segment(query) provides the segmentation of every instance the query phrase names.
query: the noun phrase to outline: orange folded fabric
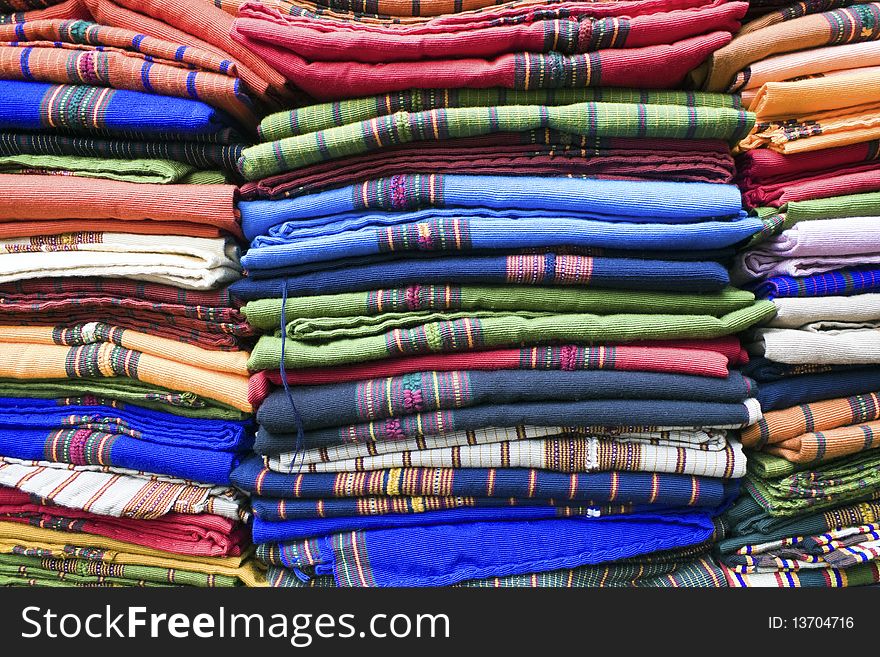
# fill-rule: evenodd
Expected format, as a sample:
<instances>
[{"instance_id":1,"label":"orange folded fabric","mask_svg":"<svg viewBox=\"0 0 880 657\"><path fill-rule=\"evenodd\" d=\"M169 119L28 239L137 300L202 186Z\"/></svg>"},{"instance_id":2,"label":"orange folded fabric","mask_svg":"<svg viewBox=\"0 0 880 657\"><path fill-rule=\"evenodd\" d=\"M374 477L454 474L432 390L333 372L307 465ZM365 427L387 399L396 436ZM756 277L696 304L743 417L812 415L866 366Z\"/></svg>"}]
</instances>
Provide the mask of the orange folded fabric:
<instances>
[{"instance_id":1,"label":"orange folded fabric","mask_svg":"<svg viewBox=\"0 0 880 657\"><path fill-rule=\"evenodd\" d=\"M209 351L169 339L98 323L90 323L69 327L32 327L0 326L0 379L15 379L54 380L72 378L127 377L177 391L188 392L224 403L246 413L254 410L248 400L247 352Z\"/></svg>"},{"instance_id":2,"label":"orange folded fabric","mask_svg":"<svg viewBox=\"0 0 880 657\"><path fill-rule=\"evenodd\" d=\"M764 451L795 463L818 463L876 448L880 443L880 421L826 431L809 433L768 446Z\"/></svg>"},{"instance_id":3,"label":"orange folded fabric","mask_svg":"<svg viewBox=\"0 0 880 657\"><path fill-rule=\"evenodd\" d=\"M96 181L92 179L68 176L0 174L0 227L6 222L29 228L25 234L46 234L31 230L33 221L62 221L77 220L101 221L113 220L112 231L127 232L118 222L134 222L151 221L150 227L130 231L144 234L162 234L155 222L172 222L176 225L190 224L227 232L241 238L241 233L235 203L236 187L232 185L175 185L147 184L108 180ZM83 226L81 221L77 230L82 230Z\"/></svg>"},{"instance_id":4,"label":"orange folded fabric","mask_svg":"<svg viewBox=\"0 0 880 657\"><path fill-rule=\"evenodd\" d=\"M828 112L847 108L880 103L880 67L868 67L821 77L791 81L769 82L763 85L757 92L750 108L756 115L757 122L799 117L822 112Z\"/></svg>"}]
</instances>

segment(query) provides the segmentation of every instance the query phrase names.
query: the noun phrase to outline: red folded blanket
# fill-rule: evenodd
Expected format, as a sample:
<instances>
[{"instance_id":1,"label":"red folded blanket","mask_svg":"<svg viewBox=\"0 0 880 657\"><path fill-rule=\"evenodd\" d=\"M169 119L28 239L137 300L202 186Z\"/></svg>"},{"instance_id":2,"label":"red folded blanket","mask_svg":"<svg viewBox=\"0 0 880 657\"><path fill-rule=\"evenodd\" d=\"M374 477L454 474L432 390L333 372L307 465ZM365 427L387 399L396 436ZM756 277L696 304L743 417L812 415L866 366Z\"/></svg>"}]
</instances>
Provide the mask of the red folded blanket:
<instances>
[{"instance_id":1,"label":"red folded blanket","mask_svg":"<svg viewBox=\"0 0 880 657\"><path fill-rule=\"evenodd\" d=\"M746 152L736 158L738 182L744 190L775 183L798 180L820 172L830 172L849 166L876 161L880 155L880 141L875 140L858 144L809 152L785 155L768 149L754 149Z\"/></svg>"},{"instance_id":2,"label":"red folded blanket","mask_svg":"<svg viewBox=\"0 0 880 657\"><path fill-rule=\"evenodd\" d=\"M543 132L501 133L479 137L404 144L361 155L320 163L245 184L240 189L245 200L289 198L332 187L354 184L374 178L419 173L425 171L481 175L539 175L729 183L733 180L734 164L726 143L714 140L637 139L633 138L598 139L580 138L558 134L542 142L536 141L547 135Z\"/></svg>"},{"instance_id":3,"label":"red folded blanket","mask_svg":"<svg viewBox=\"0 0 880 657\"><path fill-rule=\"evenodd\" d=\"M722 378L728 376L728 367L747 361L748 357L737 338L729 337L713 340L702 340L650 342L646 346L610 345L595 347L560 346L494 350L469 353L444 354L400 358L347 366L307 369L286 372L288 385L313 385L391 377L415 372L430 371L521 369L606 369L687 374ZM256 408L282 380L279 370L257 372L251 376L249 384L249 402Z\"/></svg>"},{"instance_id":4,"label":"red folded blanket","mask_svg":"<svg viewBox=\"0 0 880 657\"><path fill-rule=\"evenodd\" d=\"M703 62L711 53L727 44L746 9L746 3L728 3L706 6L704 19L681 31L660 30L626 45L630 19L609 18L598 21L563 20L558 17L571 15L567 5L579 7L580 15L599 16L625 12L632 3L568 3L551 7L519 7L512 26L490 12L443 17L420 25L389 28L343 21L323 21L286 16L275 10L254 4L245 5L233 25L232 38L265 59L300 89L320 100L365 96L414 88L482 88L497 87L521 89L597 86L621 86L647 88L666 88L678 86L686 74ZM438 44L434 46L397 45L409 29L419 31L414 38ZM303 40L302 31L305 27L321 37L316 40ZM532 42L532 29L541 37Z\"/></svg>"},{"instance_id":5,"label":"red folded blanket","mask_svg":"<svg viewBox=\"0 0 880 657\"><path fill-rule=\"evenodd\" d=\"M749 188L743 187L744 202L751 207L762 207L767 206L780 207L790 202L880 191L880 171L875 163L871 163L826 172L795 180L762 185Z\"/></svg>"},{"instance_id":6,"label":"red folded blanket","mask_svg":"<svg viewBox=\"0 0 880 657\"><path fill-rule=\"evenodd\" d=\"M119 279L81 278L34 279L0 286L0 307L7 323L25 326L102 322L199 346L207 349L230 351L242 349L244 341L255 333L229 295L223 290L212 292L195 292L152 283L141 283Z\"/></svg>"},{"instance_id":7,"label":"red folded blanket","mask_svg":"<svg viewBox=\"0 0 880 657\"><path fill-rule=\"evenodd\" d=\"M45 504L16 489L0 487L0 520L25 524L47 529L102 536L129 543L174 553L198 556L239 556L248 543L249 533L246 526L233 520L210 514L191 515L170 513L154 520L145 520L96 515L85 511Z\"/></svg>"}]
</instances>

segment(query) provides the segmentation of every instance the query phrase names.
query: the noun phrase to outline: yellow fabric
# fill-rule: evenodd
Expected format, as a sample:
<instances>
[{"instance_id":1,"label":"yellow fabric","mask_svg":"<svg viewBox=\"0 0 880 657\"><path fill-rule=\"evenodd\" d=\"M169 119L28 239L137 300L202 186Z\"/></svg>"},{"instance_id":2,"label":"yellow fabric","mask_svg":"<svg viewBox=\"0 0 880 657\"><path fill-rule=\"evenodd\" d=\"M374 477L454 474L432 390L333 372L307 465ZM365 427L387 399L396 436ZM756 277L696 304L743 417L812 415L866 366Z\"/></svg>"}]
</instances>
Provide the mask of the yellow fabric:
<instances>
[{"instance_id":1,"label":"yellow fabric","mask_svg":"<svg viewBox=\"0 0 880 657\"><path fill-rule=\"evenodd\" d=\"M858 106L880 103L880 67L867 67L839 74L793 81L769 82L763 85L757 92L751 106L751 111L755 112L758 122L788 118Z\"/></svg>"},{"instance_id":2,"label":"yellow fabric","mask_svg":"<svg viewBox=\"0 0 880 657\"><path fill-rule=\"evenodd\" d=\"M11 554L22 549L46 551L40 556L50 556L56 558L66 558L70 556L65 550L65 546L96 548L102 549L101 560L112 563L151 566L235 577L247 586L254 587L266 586L265 575L250 553L235 557L201 557L173 554L100 536L70 533L35 527L18 523L0 522L0 553Z\"/></svg>"}]
</instances>

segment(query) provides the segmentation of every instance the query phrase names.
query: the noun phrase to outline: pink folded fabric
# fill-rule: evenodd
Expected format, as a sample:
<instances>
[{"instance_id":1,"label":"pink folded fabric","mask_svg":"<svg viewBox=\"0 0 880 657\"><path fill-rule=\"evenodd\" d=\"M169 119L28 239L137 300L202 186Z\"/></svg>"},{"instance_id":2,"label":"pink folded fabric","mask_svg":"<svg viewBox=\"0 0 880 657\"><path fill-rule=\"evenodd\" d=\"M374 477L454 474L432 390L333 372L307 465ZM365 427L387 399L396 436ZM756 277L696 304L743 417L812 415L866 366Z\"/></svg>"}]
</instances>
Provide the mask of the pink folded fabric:
<instances>
[{"instance_id":1,"label":"pink folded fabric","mask_svg":"<svg viewBox=\"0 0 880 657\"><path fill-rule=\"evenodd\" d=\"M826 172L794 180L753 187L743 191L744 200L749 207L761 207L765 206L780 207L792 201L800 201L846 195L880 191L880 171L874 163L845 168L838 173Z\"/></svg>"}]
</instances>

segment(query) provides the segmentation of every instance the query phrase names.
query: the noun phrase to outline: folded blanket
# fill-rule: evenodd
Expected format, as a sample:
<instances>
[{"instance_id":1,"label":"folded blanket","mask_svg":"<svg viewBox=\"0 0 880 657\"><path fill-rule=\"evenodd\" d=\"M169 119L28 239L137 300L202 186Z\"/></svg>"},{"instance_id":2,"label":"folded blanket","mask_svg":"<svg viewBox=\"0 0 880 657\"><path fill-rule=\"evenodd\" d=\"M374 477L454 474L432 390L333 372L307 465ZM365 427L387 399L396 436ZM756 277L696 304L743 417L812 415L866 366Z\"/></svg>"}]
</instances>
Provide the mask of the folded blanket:
<instances>
[{"instance_id":1,"label":"folded blanket","mask_svg":"<svg viewBox=\"0 0 880 657\"><path fill-rule=\"evenodd\" d=\"M0 520L7 522L16 522L49 529L103 536L126 542L180 554L211 556L236 555L242 554L247 543L247 536L243 525L231 519L209 514L190 515L171 513L151 520L121 519L47 505L16 489L2 488L0 492Z\"/></svg>"},{"instance_id":2,"label":"folded blanket","mask_svg":"<svg viewBox=\"0 0 880 657\"><path fill-rule=\"evenodd\" d=\"M826 322L820 322L797 329L787 329L771 328L760 329L755 332L754 341L749 347L750 351L758 353L771 360L790 364L813 363L817 364L842 365L873 364L880 363L880 322L853 324Z\"/></svg>"},{"instance_id":3,"label":"folded blanket","mask_svg":"<svg viewBox=\"0 0 880 657\"><path fill-rule=\"evenodd\" d=\"M243 6L233 26L232 36L238 42L273 64L292 83L316 98L327 99L350 97L415 88L502 87L520 89L587 86L677 87L687 72L698 66L710 53L730 42L730 30L738 26L737 14L745 14L745 5L731 2L732 16L727 16L710 32L697 27L697 36L681 39L670 45L659 45L610 50L600 39L594 47L607 47L587 54L572 54L531 52L516 48L517 52L486 55L482 58L457 55L455 50L440 59L381 63L311 61L299 52L299 42L291 32L298 19L286 17L272 9L253 4ZM576 43L578 31L569 27L570 38ZM442 31L450 29L444 24Z\"/></svg>"},{"instance_id":4,"label":"folded blanket","mask_svg":"<svg viewBox=\"0 0 880 657\"><path fill-rule=\"evenodd\" d=\"M848 370L805 374L797 376L789 376L773 381L761 384L758 388L756 396L764 413L772 410L783 409L824 400L870 393L880 389L880 374L874 366L859 369L853 368Z\"/></svg>"},{"instance_id":5,"label":"folded blanket","mask_svg":"<svg viewBox=\"0 0 880 657\"><path fill-rule=\"evenodd\" d=\"M874 192L880 190L880 180L877 175L875 165L871 163L840 168L810 176L763 185L745 190L744 201L751 207L773 206L780 207L790 202Z\"/></svg>"},{"instance_id":6,"label":"folded blanket","mask_svg":"<svg viewBox=\"0 0 880 657\"><path fill-rule=\"evenodd\" d=\"M624 295L611 290L574 287L459 286L415 284L404 288L387 288L361 292L288 298L285 304L286 316L297 322L308 319L316 321L345 323L366 321L370 318L393 317L397 314L461 310L594 312L608 314L639 312L655 309L666 314L691 314L695 311L718 316L751 306L755 297L749 292L728 288L716 293L692 294L662 293L633 290ZM281 323L281 299L260 299L248 303L241 309L252 327L265 331L275 331ZM511 257L509 261L525 260Z\"/></svg>"},{"instance_id":7,"label":"folded blanket","mask_svg":"<svg viewBox=\"0 0 880 657\"><path fill-rule=\"evenodd\" d=\"M241 187L243 200L274 200L323 191L337 186L350 185L377 177L388 177L424 171L449 174L528 176L555 176L658 180L692 182L731 183L735 170L728 145L721 140L707 139L612 138L579 136L549 130L508 133L388 146L376 151L314 164L247 183Z\"/></svg>"},{"instance_id":8,"label":"folded blanket","mask_svg":"<svg viewBox=\"0 0 880 657\"><path fill-rule=\"evenodd\" d=\"M207 290L228 284L240 277L239 248L235 242L227 238L204 238L181 236L154 236L115 232L78 232L53 235L13 238L0 241L0 280L0 284L45 277L84 276L120 277L170 285L186 289Z\"/></svg>"},{"instance_id":9,"label":"folded blanket","mask_svg":"<svg viewBox=\"0 0 880 657\"><path fill-rule=\"evenodd\" d=\"M160 386L147 384L128 377L117 377L110 379L58 379L42 380L0 379L0 394L4 397L62 400L66 403L94 404L123 408L130 404L142 408L146 408L184 417L239 421L249 419L250 414L223 403L185 391L176 391Z\"/></svg>"},{"instance_id":10,"label":"folded blanket","mask_svg":"<svg viewBox=\"0 0 880 657\"><path fill-rule=\"evenodd\" d=\"M780 456L794 463L805 464L818 463L876 448L880 441L880 422L871 422L822 431L813 431L789 439L775 440L762 449L768 453Z\"/></svg>"},{"instance_id":11,"label":"folded blanket","mask_svg":"<svg viewBox=\"0 0 880 657\"><path fill-rule=\"evenodd\" d=\"M0 157L0 173L35 176L37 175L68 176L151 184L224 184L228 182L226 174L220 171L197 171L193 166L171 160L148 159L108 160L99 158L64 155L10 155Z\"/></svg>"},{"instance_id":12,"label":"folded blanket","mask_svg":"<svg viewBox=\"0 0 880 657\"><path fill-rule=\"evenodd\" d=\"M769 326L780 328L798 328L816 322L862 323L880 321L880 294L863 293L851 296L829 297L777 298L773 302L777 309L777 314L768 322Z\"/></svg>"},{"instance_id":13,"label":"folded blanket","mask_svg":"<svg viewBox=\"0 0 880 657\"><path fill-rule=\"evenodd\" d=\"M246 352L211 351L159 337L97 323L68 327L0 327L0 379L58 379L99 378L121 376L213 399L246 412L253 410L247 400Z\"/></svg>"},{"instance_id":14,"label":"folded blanket","mask_svg":"<svg viewBox=\"0 0 880 657\"><path fill-rule=\"evenodd\" d=\"M266 521L256 516L253 526L253 539L255 544L274 544L322 537L332 534L362 530L398 529L489 522L518 522L527 521L536 522L561 518L604 518L612 515L657 513L671 511L680 513L682 509L671 509L660 505L653 507L642 506L638 507L621 506L604 508L567 506L555 508L551 506L528 504L527 500L523 506L460 508L445 510L429 510L414 514L388 514L368 516L302 519L287 521ZM702 512L714 510L698 509Z\"/></svg>"},{"instance_id":15,"label":"folded blanket","mask_svg":"<svg viewBox=\"0 0 880 657\"><path fill-rule=\"evenodd\" d=\"M100 536L73 533L22 525L18 523L0 522L0 553L13 555L17 558L28 557L37 557L53 560L42 567L53 570L67 570L58 560L75 559L80 567L93 577L105 568L118 576L127 571L130 577L137 571L136 567L148 567L165 570L165 583L174 582L175 573L180 569L184 574L184 579L194 580L187 573L200 573L204 577L196 579L196 585L215 585L214 577L232 578L242 584L252 586L264 586L264 577L249 555L211 557L176 554ZM89 562L95 563L95 568L84 565ZM153 578L158 573L152 572Z\"/></svg>"},{"instance_id":16,"label":"folded blanket","mask_svg":"<svg viewBox=\"0 0 880 657\"><path fill-rule=\"evenodd\" d=\"M166 141L141 141L70 136L42 133L12 132L0 129L0 154L6 156L29 155L47 155L89 157L113 162L124 161L135 158L164 159L185 163L200 169L221 169L227 172L237 172L237 165L243 146L235 144L228 145L194 142Z\"/></svg>"},{"instance_id":17,"label":"folded blanket","mask_svg":"<svg viewBox=\"0 0 880 657\"><path fill-rule=\"evenodd\" d=\"M803 435L827 431L880 419L880 397L874 393L826 400L796 406L781 410L768 412L754 425L741 431L741 439L744 446L757 449L797 439Z\"/></svg>"},{"instance_id":18,"label":"folded blanket","mask_svg":"<svg viewBox=\"0 0 880 657\"><path fill-rule=\"evenodd\" d=\"M875 217L854 217L801 222L754 248L741 253L737 257L732 274L734 280L741 282L764 277L785 275L792 276L804 276L869 264L880 263L880 225Z\"/></svg>"},{"instance_id":19,"label":"folded blanket","mask_svg":"<svg viewBox=\"0 0 880 657\"><path fill-rule=\"evenodd\" d=\"M852 166L858 166L873 162L880 153L880 142L873 141L848 146L822 150L820 153L812 152L787 155L766 149L757 149L745 152L736 158L738 182L746 194L755 187L788 181L793 182L817 174L833 172Z\"/></svg>"},{"instance_id":20,"label":"folded blanket","mask_svg":"<svg viewBox=\"0 0 880 657\"><path fill-rule=\"evenodd\" d=\"M208 513L246 522L250 514L247 508L246 498L232 488L212 485L106 466L71 465L48 461L28 461L2 456L0 460L0 486L15 488L52 504L106 516L147 520L161 517L169 513L193 515Z\"/></svg>"},{"instance_id":21,"label":"folded blanket","mask_svg":"<svg viewBox=\"0 0 880 657\"><path fill-rule=\"evenodd\" d=\"M801 515L790 517L772 517L749 495L745 495L735 502L733 506L725 512L723 519L728 528L727 536L719 541L716 547L717 554L726 555L735 553L747 554L750 546L763 544L789 537L819 535L830 530L876 522L880 513L880 505L876 502L862 502L839 506L820 513Z\"/></svg>"},{"instance_id":22,"label":"folded blanket","mask_svg":"<svg viewBox=\"0 0 880 657\"><path fill-rule=\"evenodd\" d=\"M298 462L296 454L291 453L267 459L269 469L287 473L294 473L304 470L310 472L364 472L406 467L425 468L479 467L484 468L528 468L570 473L577 472L643 471L683 474L730 479L743 477L746 472L746 459L738 442L732 441L724 451L718 452L672 446L621 442L594 437L586 438L563 437L540 440L527 440L391 453L342 461L304 466Z\"/></svg>"},{"instance_id":23,"label":"folded blanket","mask_svg":"<svg viewBox=\"0 0 880 657\"><path fill-rule=\"evenodd\" d=\"M106 563L88 554L89 548L74 548L60 557L25 556L20 553L0 554L0 586L79 587L168 587L172 586L229 587L242 585L238 578L230 575L210 574L186 570L186 563L176 563L165 567L140 565L137 561L137 555L129 557L133 563ZM74 558L69 554L80 554L83 558ZM27 548L22 547L21 552L26 552Z\"/></svg>"},{"instance_id":24,"label":"folded blanket","mask_svg":"<svg viewBox=\"0 0 880 657\"><path fill-rule=\"evenodd\" d=\"M350 532L305 541L258 548L258 557L272 564L296 569L305 575L333 574L341 586L413 586L448 585L461 580L572 567L630 557L640 554L701 543L713 534L714 526L709 516L694 512L687 514L655 514L612 516L605 518L573 518L532 521L484 522ZM432 553L430 545L444 545L441 554ZM359 568L352 567L356 560Z\"/></svg>"},{"instance_id":25,"label":"folded blanket","mask_svg":"<svg viewBox=\"0 0 880 657\"><path fill-rule=\"evenodd\" d=\"M630 246L634 248L658 249L667 247L692 248L696 241L709 248L729 246L730 234L737 229L716 222L687 224L685 229L661 223L651 226L640 223L616 222L611 225L601 220L562 219L543 217L536 220L474 217L443 219L340 231L314 237L295 234L255 239L241 262L252 278L273 278L284 274L291 268L318 262L378 255L385 253L432 252L439 256L485 249L498 250L577 248ZM626 284L623 271L635 278L650 281L658 268L667 274L670 284L655 284L656 289L674 290L677 277L694 278L695 291L710 291L700 288L700 273L716 267L713 278L727 283L726 271L716 263L593 257L548 253L543 255L500 256L456 259L457 278L464 280L474 267L486 271L484 280L563 278L554 269L565 270L573 283L601 281L609 270L616 271L622 285ZM411 277L424 283L435 283L445 260L423 260L416 262L401 262L387 265L404 273L407 267L420 267L426 272L411 272ZM712 233L713 226L720 229L717 238Z\"/></svg>"},{"instance_id":26,"label":"folded blanket","mask_svg":"<svg viewBox=\"0 0 880 657\"><path fill-rule=\"evenodd\" d=\"M278 201L253 201L240 204L244 234L250 241L282 223L297 220L297 227L307 227L300 220L324 218L317 226L337 222L340 214L368 211L398 212L426 208L453 208L461 215L463 208L505 210L544 210L544 216L556 216L556 212L572 212L585 219L601 216L620 221L632 220L644 223L685 223L718 218L743 216L739 191L735 186L693 183L643 182L546 178L445 175L428 174L375 179L362 184L298 198Z\"/></svg>"},{"instance_id":27,"label":"folded blanket","mask_svg":"<svg viewBox=\"0 0 880 657\"><path fill-rule=\"evenodd\" d=\"M745 106L749 106L760 88L766 83L813 77L820 77L824 74L880 65L880 44L876 40L819 48L809 49L766 58L756 62L738 72L728 91L732 93L741 92Z\"/></svg>"},{"instance_id":28,"label":"folded blanket","mask_svg":"<svg viewBox=\"0 0 880 657\"><path fill-rule=\"evenodd\" d=\"M670 447L693 448L708 452L719 452L727 449L727 433L724 429L644 427L624 427L602 426L593 427L531 426L521 425L507 428L487 427L465 431L454 431L404 440L353 443L307 449L291 453L289 445L285 447L274 444L256 446L257 453L273 457L279 471L292 471L307 465L318 464L334 464L326 467L336 468L335 463L343 460L352 462L352 471L362 469L354 460L391 453L394 458L400 458L401 453L497 443L531 439L548 439L580 437L595 437L623 444L658 445Z\"/></svg>"},{"instance_id":29,"label":"folded blanket","mask_svg":"<svg viewBox=\"0 0 880 657\"><path fill-rule=\"evenodd\" d=\"M733 371L726 379L658 373L611 371L541 371L537 370L465 371L459 370L446 372L428 371L401 376L319 386L299 386L292 392L304 430L309 430L373 421L441 410L471 407L483 404L501 404L542 401L575 401L605 399L655 399L734 402L749 398L754 393L754 382ZM278 418L288 418L290 412L289 401L285 391L280 390L271 394L260 406L256 419L265 426L278 426Z\"/></svg>"},{"instance_id":30,"label":"folded blanket","mask_svg":"<svg viewBox=\"0 0 880 657\"><path fill-rule=\"evenodd\" d=\"M868 499L877 491L880 474L877 467L880 459L876 449L864 452L833 461L810 466L805 470L795 470L802 465L792 463L779 457L759 452L749 456L749 470L754 473L745 479L745 490L772 516L796 516L807 512L827 509L846 503Z\"/></svg>"},{"instance_id":31,"label":"folded blanket","mask_svg":"<svg viewBox=\"0 0 880 657\"><path fill-rule=\"evenodd\" d=\"M754 63L778 54L827 46L877 40L880 36L880 6L876 3L858 3L849 7L808 15L797 9L778 12L772 21L757 22L746 27L743 33L711 55L706 65L692 74L693 79L706 90L720 92L730 89L736 80L736 74Z\"/></svg>"},{"instance_id":32,"label":"folded blanket","mask_svg":"<svg viewBox=\"0 0 880 657\"><path fill-rule=\"evenodd\" d=\"M627 104L715 108L741 110L739 96L688 91L644 89L640 90L596 87L546 89L514 90L501 88L479 89L407 89L399 92L310 105L268 115L260 122L259 133L262 141L273 141L355 123L359 123L404 112L409 113L448 108L473 108L499 106L543 105L552 107L582 103Z\"/></svg>"},{"instance_id":33,"label":"folded blanket","mask_svg":"<svg viewBox=\"0 0 880 657\"><path fill-rule=\"evenodd\" d=\"M136 232L138 224L155 222L159 231L175 234L162 226L167 222L203 225L237 236L241 235L235 208L235 185L149 185L106 180L100 182L72 176L32 175L25 176L0 174L0 222L22 225L34 231L42 220L63 221L68 228L67 232L82 232L85 225L67 220L89 220L87 226L90 232L101 231L90 223L96 220L112 220L113 233ZM26 235L40 235L44 233L31 232Z\"/></svg>"},{"instance_id":34,"label":"folded blanket","mask_svg":"<svg viewBox=\"0 0 880 657\"><path fill-rule=\"evenodd\" d=\"M789 117L756 122L752 134L738 144L737 152L762 147L767 147L786 154L800 153L876 140L880 134L880 97L870 104L812 113L799 113ZM833 96L842 94L854 84L862 84L858 76L841 75L830 77L840 85L830 92Z\"/></svg>"},{"instance_id":35,"label":"folded blanket","mask_svg":"<svg viewBox=\"0 0 880 657\"><path fill-rule=\"evenodd\" d=\"M197 100L156 95L148 93L84 85L54 85L37 82L10 80L0 80L0 94L7 100L0 109L0 129L7 131L33 131L56 129L66 134L79 134L133 138L137 140L203 140L219 143L239 143L244 141L238 133L232 118L225 113Z\"/></svg>"},{"instance_id":36,"label":"folded blanket","mask_svg":"<svg viewBox=\"0 0 880 657\"><path fill-rule=\"evenodd\" d=\"M40 325L58 325L64 323L112 322L121 327L214 350L237 350L242 348L242 341L255 333L226 290L197 292L157 284L137 283L120 279L83 278L62 278L25 281L0 286L0 299L7 321L21 326Z\"/></svg>"},{"instance_id":37,"label":"folded blanket","mask_svg":"<svg viewBox=\"0 0 880 657\"><path fill-rule=\"evenodd\" d=\"M366 498L384 496L513 498L566 501L583 501L591 504L620 503L649 504L666 504L670 506L720 506L728 493L729 485L724 480L664 473L617 472L565 474L547 471L509 468L499 469L406 468L364 473L316 473L282 474L265 467L261 458L254 456L245 460L233 472L231 477L236 487L261 497L304 499Z\"/></svg>"},{"instance_id":38,"label":"folded blanket","mask_svg":"<svg viewBox=\"0 0 880 657\"><path fill-rule=\"evenodd\" d=\"M495 105L483 107L448 107L410 113L402 111L379 117L256 145L243 150L240 168L246 179L255 180L277 173L294 170L321 162L381 150L386 147L404 143L466 138L497 133L512 133L546 129L592 138L629 137L720 139L734 143L748 134L754 123L751 113L735 109L692 106L589 102L564 105Z\"/></svg>"},{"instance_id":39,"label":"folded blanket","mask_svg":"<svg viewBox=\"0 0 880 657\"><path fill-rule=\"evenodd\" d=\"M843 569L829 568L822 568L796 572L744 574L738 573L723 565L720 566L729 587L761 587L784 588L822 587L867 586L880 582L880 565L875 561Z\"/></svg>"},{"instance_id":40,"label":"folded blanket","mask_svg":"<svg viewBox=\"0 0 880 657\"><path fill-rule=\"evenodd\" d=\"M0 398L0 453L11 458L30 460L42 460L80 465L113 466L221 485L229 485L228 474L237 463L237 454L250 447L251 435L244 424L202 419L191 420L144 409L114 409L98 405L66 404L60 405L53 401Z\"/></svg>"},{"instance_id":41,"label":"folded blanket","mask_svg":"<svg viewBox=\"0 0 880 657\"><path fill-rule=\"evenodd\" d=\"M198 100L225 111L250 132L257 125L254 103L243 90L234 65L230 66L217 54L147 37L128 30L120 30L83 21L35 21L0 27L0 74L4 79L35 81L63 84L86 84ZM174 57L183 48L180 60ZM88 33L87 40L79 36Z\"/></svg>"},{"instance_id":42,"label":"folded blanket","mask_svg":"<svg viewBox=\"0 0 880 657\"><path fill-rule=\"evenodd\" d=\"M519 575L464 581L452 586L483 588L523 588L564 587L568 588L617 587L661 588L674 587L703 587L718 588L727 586L723 571L707 556L666 563L655 563L651 560L657 552L621 562ZM277 587L335 587L337 581L331 576L314 577L304 582L290 569L270 566L266 575L268 586Z\"/></svg>"},{"instance_id":43,"label":"folded blanket","mask_svg":"<svg viewBox=\"0 0 880 657\"><path fill-rule=\"evenodd\" d=\"M494 404L398 417L389 420L312 430L304 434L301 447L308 449L356 443L408 440L450 432L473 431L488 427L549 426L654 427L673 428L696 427L737 428L752 425L761 416L758 404L753 398L742 402L700 402L657 400L620 400L564 402L526 402L515 404ZM255 450L261 453L277 453L297 449L298 443L297 434L284 433L295 430L295 421L287 405L285 414L267 415L258 432Z\"/></svg>"},{"instance_id":44,"label":"folded blanket","mask_svg":"<svg viewBox=\"0 0 880 657\"><path fill-rule=\"evenodd\" d=\"M847 296L870 292L880 288L880 269L869 268L849 269L817 274L803 277L781 276L772 277L758 284L753 290L757 297L767 299L794 297L820 297Z\"/></svg>"},{"instance_id":45,"label":"folded blanket","mask_svg":"<svg viewBox=\"0 0 880 657\"><path fill-rule=\"evenodd\" d=\"M635 341L647 339L715 338L739 332L772 316L776 309L771 302L760 302L748 308L727 313L719 318L707 315L644 315L622 314L614 315L560 314L529 319L512 315L482 319L461 319L450 322L429 323L418 327L394 330L382 335L336 340L321 345L286 337L285 366L293 368L321 367L378 360L391 357L464 351L494 347L545 343L551 341L570 343L576 341ZM282 338L262 335L253 351L248 364L249 370L277 369L281 358Z\"/></svg>"},{"instance_id":46,"label":"folded blanket","mask_svg":"<svg viewBox=\"0 0 880 657\"><path fill-rule=\"evenodd\" d=\"M739 369L742 373L758 382L760 387L772 382L793 377L825 373L843 373L863 370L865 366L851 365L833 365L799 364L792 365L774 362L762 357L753 356Z\"/></svg>"}]
</instances>

